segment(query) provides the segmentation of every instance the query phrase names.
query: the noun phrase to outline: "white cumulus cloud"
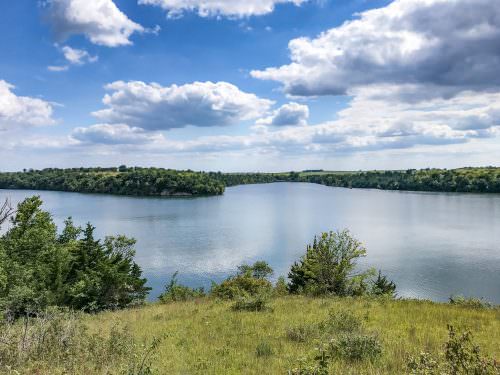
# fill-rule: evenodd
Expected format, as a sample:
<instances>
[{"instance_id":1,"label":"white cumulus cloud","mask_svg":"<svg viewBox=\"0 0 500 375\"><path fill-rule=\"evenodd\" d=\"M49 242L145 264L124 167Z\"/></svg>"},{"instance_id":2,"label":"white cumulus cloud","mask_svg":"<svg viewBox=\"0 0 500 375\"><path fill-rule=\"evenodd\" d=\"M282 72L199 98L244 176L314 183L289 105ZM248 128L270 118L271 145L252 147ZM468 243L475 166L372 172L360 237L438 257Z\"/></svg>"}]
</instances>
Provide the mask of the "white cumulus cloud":
<instances>
[{"instance_id":1,"label":"white cumulus cloud","mask_svg":"<svg viewBox=\"0 0 500 375\"><path fill-rule=\"evenodd\" d=\"M118 81L105 86L111 93L105 95L103 102L107 108L94 112L93 115L102 121L111 124L123 124L148 130L165 130L190 126L204 127L233 125L245 120L255 119L265 114L274 103L269 100L260 98L253 94L244 92L237 87L229 83L223 82L214 83L210 82L196 82L180 86L176 85L164 87L156 83L149 84L139 81L128 82Z\"/></svg>"},{"instance_id":2,"label":"white cumulus cloud","mask_svg":"<svg viewBox=\"0 0 500 375\"><path fill-rule=\"evenodd\" d=\"M114 47L132 44L129 37L136 32L147 32L145 28L129 19L115 4L112 0L48 0L44 3L46 7L48 18L58 39L64 40L75 34L83 34L94 44L110 47Z\"/></svg>"},{"instance_id":3,"label":"white cumulus cloud","mask_svg":"<svg viewBox=\"0 0 500 375\"><path fill-rule=\"evenodd\" d=\"M82 65L86 63L93 63L99 60L97 56L91 56L86 50L73 48L68 46L64 46L60 49L63 53L66 60L70 63L76 65Z\"/></svg>"},{"instance_id":4,"label":"white cumulus cloud","mask_svg":"<svg viewBox=\"0 0 500 375\"><path fill-rule=\"evenodd\" d=\"M3 80L0 80L0 129L7 130L14 130L19 127L52 125L56 122L53 118L53 108L52 104L43 100L36 98L22 96L18 96L13 92L14 86Z\"/></svg>"},{"instance_id":5,"label":"white cumulus cloud","mask_svg":"<svg viewBox=\"0 0 500 375\"><path fill-rule=\"evenodd\" d=\"M291 102L282 106L278 109L273 112L272 115L257 122L258 125L285 126L303 126L307 125L307 121L309 117L309 106L293 102Z\"/></svg>"},{"instance_id":6,"label":"white cumulus cloud","mask_svg":"<svg viewBox=\"0 0 500 375\"><path fill-rule=\"evenodd\" d=\"M290 3L296 5L300 5L309 0L207 0L139 0L138 3L144 5L151 5L158 6L167 11L168 17L173 18L181 17L184 12L196 12L201 17L224 16L232 18L239 18L263 15L273 12L276 5Z\"/></svg>"},{"instance_id":7,"label":"white cumulus cloud","mask_svg":"<svg viewBox=\"0 0 500 375\"><path fill-rule=\"evenodd\" d=\"M324 32L314 39L304 37L292 40L289 44L291 64L253 71L252 75L257 78L281 82L288 94L299 96L335 95L348 94L353 88L375 84L411 85L414 90L407 95L402 91L402 96L410 99L441 96L448 97L462 91L487 91L500 85L500 75L497 70L500 63L500 8L498 0L397 0L383 8L366 11L360 14L359 18Z\"/></svg>"}]
</instances>

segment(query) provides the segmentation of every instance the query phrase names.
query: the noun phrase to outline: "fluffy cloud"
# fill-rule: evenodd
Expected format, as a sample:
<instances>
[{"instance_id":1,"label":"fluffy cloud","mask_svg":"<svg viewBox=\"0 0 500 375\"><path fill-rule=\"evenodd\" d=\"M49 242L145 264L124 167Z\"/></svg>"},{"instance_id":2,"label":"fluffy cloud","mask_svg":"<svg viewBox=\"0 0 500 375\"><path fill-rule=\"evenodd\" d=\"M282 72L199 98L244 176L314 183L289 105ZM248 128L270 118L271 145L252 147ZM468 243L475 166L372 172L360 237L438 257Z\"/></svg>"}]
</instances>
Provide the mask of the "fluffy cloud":
<instances>
[{"instance_id":1,"label":"fluffy cloud","mask_svg":"<svg viewBox=\"0 0 500 375\"><path fill-rule=\"evenodd\" d=\"M280 107L280 108L273 112L273 115L259 121L258 120L258 125L285 126L303 126L307 125L307 121L309 117L309 106L300 104L293 102L291 102Z\"/></svg>"},{"instance_id":2,"label":"fluffy cloud","mask_svg":"<svg viewBox=\"0 0 500 375\"><path fill-rule=\"evenodd\" d=\"M262 71L253 71L252 75L257 78L281 82L286 92L297 96L342 95L357 87L384 84L399 85L401 98L449 97L463 91L486 91L497 88L500 83L498 68L500 61L500 7L497 0L397 0L385 7L360 13L359 18L322 33L316 39L302 38L294 39L289 44L292 63L276 68L269 68ZM411 92L402 90L409 87Z\"/></svg>"},{"instance_id":3,"label":"fluffy cloud","mask_svg":"<svg viewBox=\"0 0 500 375\"><path fill-rule=\"evenodd\" d=\"M48 18L52 25L58 39L63 40L75 34L84 34L92 43L109 47L114 47L132 44L129 37L135 32L143 32L147 31L145 28L129 19L123 12L121 12L112 0L48 0L44 3L47 8Z\"/></svg>"},{"instance_id":4,"label":"fluffy cloud","mask_svg":"<svg viewBox=\"0 0 500 375\"><path fill-rule=\"evenodd\" d=\"M274 129L267 126L255 127L251 134L236 136L211 136L185 141L177 141L155 135L147 135L140 129L135 129L122 125L97 125L98 137L83 137L79 134L97 133L92 128L79 130L74 138L90 143L123 144L127 145L135 144L150 152L171 153L217 153L231 151L258 150L268 152L277 152L284 155L317 154L334 155L365 151L372 151L392 149L406 149L418 146L428 146L462 144L498 136L500 128L500 93L487 93L479 95L473 92L464 92L449 100L439 98L425 101L417 104L387 102L376 98L373 87L368 91L360 90L348 107L339 112L337 120L315 125L289 127ZM391 89L384 86L378 88L381 93Z\"/></svg>"},{"instance_id":5,"label":"fluffy cloud","mask_svg":"<svg viewBox=\"0 0 500 375\"><path fill-rule=\"evenodd\" d=\"M257 16L267 14L272 12L277 4L291 3L296 5L300 5L309 0L218 0L214 1L198 0L139 0L138 4L159 6L167 11L168 17L173 18L181 17L184 12L197 12L201 17L220 16L225 16L233 18L241 18L251 16Z\"/></svg>"},{"instance_id":6,"label":"fluffy cloud","mask_svg":"<svg viewBox=\"0 0 500 375\"><path fill-rule=\"evenodd\" d=\"M191 125L200 127L223 126L233 125L241 121L255 119L265 114L273 103L272 101L260 98L253 94L243 92L233 85L225 82L197 82L180 86L174 85L167 87L154 83L148 84L138 81L126 82L118 81L105 86L112 93L105 95L103 102L108 108L93 113L93 115L102 121L111 124L123 124L148 130L166 130L174 128L180 128Z\"/></svg>"},{"instance_id":7,"label":"fluffy cloud","mask_svg":"<svg viewBox=\"0 0 500 375\"><path fill-rule=\"evenodd\" d=\"M0 79L0 129L14 129L18 127L51 125L55 123L53 116L53 108L51 104L40 99L29 97L18 96L13 93L14 86Z\"/></svg>"},{"instance_id":8,"label":"fluffy cloud","mask_svg":"<svg viewBox=\"0 0 500 375\"><path fill-rule=\"evenodd\" d=\"M127 144L134 145L151 143L163 139L162 135L151 134L147 133L142 129L122 124L117 124L113 125L107 124L98 124L85 128L83 127L75 128L71 135L73 139L85 144L101 144L108 145Z\"/></svg>"},{"instance_id":9,"label":"fluffy cloud","mask_svg":"<svg viewBox=\"0 0 500 375\"><path fill-rule=\"evenodd\" d=\"M93 63L98 60L98 56L92 56L85 50L72 48L68 46L64 46L60 49L63 53L66 60L70 63L76 65L82 65L86 63Z\"/></svg>"}]
</instances>

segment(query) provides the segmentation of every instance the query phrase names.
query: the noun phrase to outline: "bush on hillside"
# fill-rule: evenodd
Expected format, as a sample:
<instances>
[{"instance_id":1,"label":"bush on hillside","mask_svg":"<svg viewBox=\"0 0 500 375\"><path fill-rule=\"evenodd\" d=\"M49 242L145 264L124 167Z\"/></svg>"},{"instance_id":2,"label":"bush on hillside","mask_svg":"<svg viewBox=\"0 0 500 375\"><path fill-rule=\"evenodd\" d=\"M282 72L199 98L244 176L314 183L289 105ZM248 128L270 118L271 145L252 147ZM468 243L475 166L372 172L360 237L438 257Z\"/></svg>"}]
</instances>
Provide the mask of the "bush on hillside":
<instances>
[{"instance_id":1,"label":"bush on hillside","mask_svg":"<svg viewBox=\"0 0 500 375\"><path fill-rule=\"evenodd\" d=\"M214 284L212 287L211 294L215 297L228 300L232 300L238 298L246 298L258 296L270 296L272 293L273 287L271 283L267 278L272 274L272 270L266 262L257 262L252 266L244 265L239 267L236 275L228 278L220 284Z\"/></svg>"},{"instance_id":2,"label":"bush on hillside","mask_svg":"<svg viewBox=\"0 0 500 375\"><path fill-rule=\"evenodd\" d=\"M371 294L377 296L387 296L392 298L396 297L396 284L392 281L387 278L387 276L383 275L379 269L378 277L373 281L371 290Z\"/></svg>"},{"instance_id":3,"label":"bush on hillside","mask_svg":"<svg viewBox=\"0 0 500 375\"><path fill-rule=\"evenodd\" d=\"M496 361L490 358L483 356L479 346L473 342L473 337L471 331L457 332L453 326L448 325L448 340L444 346L444 353L438 357L425 352L416 357L410 357L408 364L408 370L413 375L496 375L500 374L500 364Z\"/></svg>"},{"instance_id":4,"label":"bush on hillside","mask_svg":"<svg viewBox=\"0 0 500 375\"><path fill-rule=\"evenodd\" d=\"M463 307L470 308L478 309L487 308L491 308L491 304L479 298L469 297L468 298L461 296L453 296L449 299L450 304Z\"/></svg>"},{"instance_id":5,"label":"bush on hillside","mask_svg":"<svg viewBox=\"0 0 500 375\"><path fill-rule=\"evenodd\" d=\"M367 279L374 273L370 271L355 274L356 260L366 256L366 250L361 243L352 237L349 231L345 231L324 233L320 237L315 237L313 243L307 246L306 254L298 262L293 265L289 274L289 292L299 294L349 296L362 295L366 293L368 289Z\"/></svg>"},{"instance_id":6,"label":"bush on hillside","mask_svg":"<svg viewBox=\"0 0 500 375\"><path fill-rule=\"evenodd\" d=\"M178 284L177 278L178 272L175 272L170 281L165 287L165 291L157 298L163 303L175 302L180 301L186 301L204 297L205 293L203 288L193 289L183 285Z\"/></svg>"}]
</instances>

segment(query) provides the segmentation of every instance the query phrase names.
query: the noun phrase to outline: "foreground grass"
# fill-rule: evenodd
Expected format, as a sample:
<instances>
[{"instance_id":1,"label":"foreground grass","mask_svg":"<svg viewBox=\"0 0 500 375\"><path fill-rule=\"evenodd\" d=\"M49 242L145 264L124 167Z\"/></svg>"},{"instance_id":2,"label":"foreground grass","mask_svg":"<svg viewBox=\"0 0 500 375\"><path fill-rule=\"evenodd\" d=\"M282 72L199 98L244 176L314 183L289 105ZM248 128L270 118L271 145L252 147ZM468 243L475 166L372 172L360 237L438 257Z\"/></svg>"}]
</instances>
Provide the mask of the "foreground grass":
<instances>
[{"instance_id":1,"label":"foreground grass","mask_svg":"<svg viewBox=\"0 0 500 375\"><path fill-rule=\"evenodd\" d=\"M166 374L286 374L288 369L296 367L301 358L311 358L318 341L314 336L298 343L287 338L287 331L294 326L319 323L326 318L331 310L349 309L356 315L361 317L366 331L378 334L383 347L383 356L374 362L349 363L340 360L333 363L332 372L346 374L404 374L408 357L424 351L435 353L439 352L447 338L447 324L453 324L456 328L469 329L473 332L475 342L481 346L482 352L494 358L500 358L500 309L476 309L422 301L381 301L365 299L313 299L301 297L285 297L273 300L271 304L272 310L264 312L232 312L229 303L203 299L191 302L151 305L139 309L88 316L84 318L91 331L103 336L118 324L124 326L137 340L146 342L154 337L164 337L156 350L151 368L155 373ZM53 368L51 373L57 373L58 369Z\"/></svg>"}]
</instances>

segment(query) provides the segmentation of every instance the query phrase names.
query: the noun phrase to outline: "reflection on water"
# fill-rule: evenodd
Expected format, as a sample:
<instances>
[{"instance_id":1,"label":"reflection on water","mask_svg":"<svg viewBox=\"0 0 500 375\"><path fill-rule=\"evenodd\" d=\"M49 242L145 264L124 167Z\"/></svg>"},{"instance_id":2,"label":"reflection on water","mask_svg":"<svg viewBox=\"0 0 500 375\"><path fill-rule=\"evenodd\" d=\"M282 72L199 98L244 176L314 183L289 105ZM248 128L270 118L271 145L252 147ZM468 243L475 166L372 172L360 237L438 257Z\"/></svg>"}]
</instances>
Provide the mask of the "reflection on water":
<instances>
[{"instance_id":1,"label":"reflection on water","mask_svg":"<svg viewBox=\"0 0 500 375\"><path fill-rule=\"evenodd\" d=\"M0 198L10 196L15 203L30 195L39 194L58 225L70 214L78 225L89 221L97 227L97 235L124 234L138 239L136 258L153 288L153 296L157 295L173 272L180 271L180 281L192 286L210 286L211 280L218 281L234 271L239 264L262 259L268 261L276 271L275 276L286 275L291 264L303 254L306 245L317 234L323 231L347 228L367 246L368 256L360 265L380 268L397 282L400 296L444 300L454 293L482 297L500 304L500 195L491 195L397 192L332 188L318 185L297 183L278 183L265 185L251 185L228 188L224 196L192 199L143 198L77 194L73 193L0 190Z\"/></svg>"}]
</instances>

